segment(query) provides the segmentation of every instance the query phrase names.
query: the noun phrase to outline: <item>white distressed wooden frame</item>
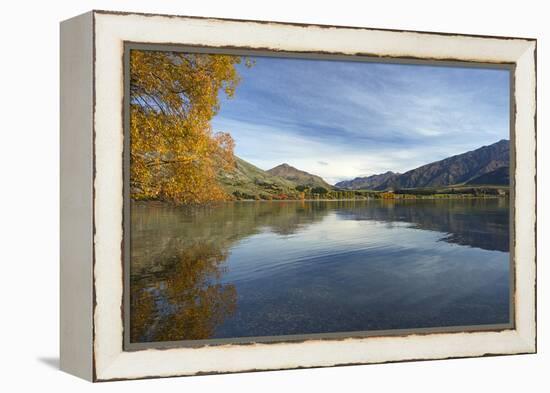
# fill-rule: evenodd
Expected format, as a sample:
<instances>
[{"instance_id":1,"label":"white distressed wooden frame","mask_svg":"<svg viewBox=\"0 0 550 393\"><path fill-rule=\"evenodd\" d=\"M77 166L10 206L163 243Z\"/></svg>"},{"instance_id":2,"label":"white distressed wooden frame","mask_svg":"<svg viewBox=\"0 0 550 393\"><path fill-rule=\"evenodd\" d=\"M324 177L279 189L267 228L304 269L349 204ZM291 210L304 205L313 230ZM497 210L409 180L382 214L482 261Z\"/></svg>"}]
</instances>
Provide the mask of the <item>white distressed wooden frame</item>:
<instances>
[{"instance_id":1,"label":"white distressed wooden frame","mask_svg":"<svg viewBox=\"0 0 550 393\"><path fill-rule=\"evenodd\" d=\"M536 349L536 39L488 37L337 27L120 13L93 11L61 23L61 369L92 381L311 367L507 354L533 353ZM510 243L515 262L515 328L501 331L420 334L331 340L310 340L300 343L280 343L144 350L125 352L123 348L123 270L121 245L123 236L123 58L124 42L154 43L338 54L515 64L515 167L514 220L515 236Z\"/></svg>"}]
</instances>

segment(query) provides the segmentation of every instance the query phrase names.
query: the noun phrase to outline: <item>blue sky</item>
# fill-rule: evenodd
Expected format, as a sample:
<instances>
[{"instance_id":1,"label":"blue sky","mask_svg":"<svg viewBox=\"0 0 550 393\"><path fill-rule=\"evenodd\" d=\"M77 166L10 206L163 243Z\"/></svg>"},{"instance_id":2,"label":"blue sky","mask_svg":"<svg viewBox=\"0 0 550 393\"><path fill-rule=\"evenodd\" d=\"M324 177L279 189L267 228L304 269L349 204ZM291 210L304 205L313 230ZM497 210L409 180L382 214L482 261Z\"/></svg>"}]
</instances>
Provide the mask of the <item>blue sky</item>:
<instances>
[{"instance_id":1,"label":"blue sky","mask_svg":"<svg viewBox=\"0 0 550 393\"><path fill-rule=\"evenodd\" d=\"M235 154L263 169L268 169L285 162L298 168L321 176L331 184L341 180L390 171L403 172L418 166L509 138L509 74L507 70L432 66L256 57L253 68L238 67L242 78L233 99L222 98L220 111L212 122L214 131L228 131L236 141Z\"/></svg>"}]
</instances>

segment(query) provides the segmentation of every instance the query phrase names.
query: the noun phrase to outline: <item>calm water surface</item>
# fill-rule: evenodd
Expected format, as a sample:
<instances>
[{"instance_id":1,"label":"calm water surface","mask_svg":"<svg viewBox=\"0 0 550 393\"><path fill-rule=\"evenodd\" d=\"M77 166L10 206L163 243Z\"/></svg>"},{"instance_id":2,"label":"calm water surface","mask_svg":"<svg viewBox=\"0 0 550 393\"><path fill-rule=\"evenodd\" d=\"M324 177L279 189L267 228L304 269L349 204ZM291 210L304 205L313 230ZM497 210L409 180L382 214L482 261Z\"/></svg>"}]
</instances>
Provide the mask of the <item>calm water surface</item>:
<instances>
[{"instance_id":1,"label":"calm water surface","mask_svg":"<svg viewBox=\"0 0 550 393\"><path fill-rule=\"evenodd\" d=\"M131 213L131 284L130 288L131 342L141 342L339 332L507 323L509 318L509 207L506 199L462 200L288 202L237 202L191 209L154 203L133 203Z\"/></svg>"}]
</instances>

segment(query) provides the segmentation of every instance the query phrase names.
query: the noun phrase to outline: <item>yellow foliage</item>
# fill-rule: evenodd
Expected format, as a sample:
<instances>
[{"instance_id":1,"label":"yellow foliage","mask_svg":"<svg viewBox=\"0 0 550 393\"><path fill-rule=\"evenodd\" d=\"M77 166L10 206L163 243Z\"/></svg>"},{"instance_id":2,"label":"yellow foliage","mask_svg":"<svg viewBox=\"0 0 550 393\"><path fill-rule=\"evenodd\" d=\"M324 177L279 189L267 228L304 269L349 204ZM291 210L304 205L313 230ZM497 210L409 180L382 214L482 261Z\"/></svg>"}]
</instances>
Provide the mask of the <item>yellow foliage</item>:
<instances>
[{"instance_id":1,"label":"yellow foliage","mask_svg":"<svg viewBox=\"0 0 550 393\"><path fill-rule=\"evenodd\" d=\"M232 97L239 82L239 76L235 67L242 59L237 56L132 50L130 58L130 153L131 158L130 181L132 198L169 200L178 203L199 203L227 199L225 193L216 180L217 171L224 169L228 170L234 167L234 141L228 133L213 133L210 122L220 108L219 92L223 91L228 97Z\"/></svg>"}]
</instances>

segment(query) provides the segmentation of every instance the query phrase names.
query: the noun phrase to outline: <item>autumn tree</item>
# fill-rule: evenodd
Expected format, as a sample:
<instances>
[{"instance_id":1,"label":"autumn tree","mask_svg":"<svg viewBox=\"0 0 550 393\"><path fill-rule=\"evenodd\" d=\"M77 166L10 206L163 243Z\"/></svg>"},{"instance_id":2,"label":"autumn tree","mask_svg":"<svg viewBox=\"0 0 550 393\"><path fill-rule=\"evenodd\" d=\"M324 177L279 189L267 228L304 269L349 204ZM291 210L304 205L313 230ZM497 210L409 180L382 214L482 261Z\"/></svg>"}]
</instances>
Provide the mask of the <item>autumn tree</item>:
<instances>
[{"instance_id":1,"label":"autumn tree","mask_svg":"<svg viewBox=\"0 0 550 393\"><path fill-rule=\"evenodd\" d=\"M130 58L130 151L131 161L130 178L131 194L133 199L159 199L182 203L201 203L223 199L227 197L216 179L218 171L234 168L234 141L228 133L213 133L210 122L220 108L219 93L232 97L239 82L239 75L235 66L242 61L242 57L225 55L192 54L188 53L132 50Z\"/></svg>"}]
</instances>

